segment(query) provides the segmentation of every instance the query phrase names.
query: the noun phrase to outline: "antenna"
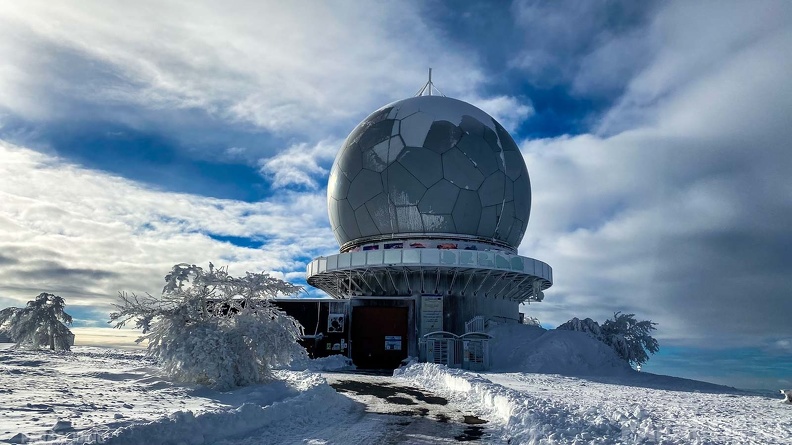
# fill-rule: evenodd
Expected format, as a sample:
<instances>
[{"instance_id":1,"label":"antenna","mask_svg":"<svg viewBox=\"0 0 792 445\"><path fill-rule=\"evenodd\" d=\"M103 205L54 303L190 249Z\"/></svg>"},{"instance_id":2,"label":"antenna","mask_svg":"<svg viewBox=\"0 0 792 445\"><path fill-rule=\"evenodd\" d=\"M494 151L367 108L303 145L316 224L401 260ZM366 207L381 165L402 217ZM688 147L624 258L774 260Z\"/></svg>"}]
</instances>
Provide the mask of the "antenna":
<instances>
[{"instance_id":1,"label":"antenna","mask_svg":"<svg viewBox=\"0 0 792 445\"><path fill-rule=\"evenodd\" d=\"M432 68L429 68L429 72L428 81L418 92L415 96L417 97L425 95L432 96L432 89L433 89L442 96L446 97L434 84L432 81Z\"/></svg>"}]
</instances>

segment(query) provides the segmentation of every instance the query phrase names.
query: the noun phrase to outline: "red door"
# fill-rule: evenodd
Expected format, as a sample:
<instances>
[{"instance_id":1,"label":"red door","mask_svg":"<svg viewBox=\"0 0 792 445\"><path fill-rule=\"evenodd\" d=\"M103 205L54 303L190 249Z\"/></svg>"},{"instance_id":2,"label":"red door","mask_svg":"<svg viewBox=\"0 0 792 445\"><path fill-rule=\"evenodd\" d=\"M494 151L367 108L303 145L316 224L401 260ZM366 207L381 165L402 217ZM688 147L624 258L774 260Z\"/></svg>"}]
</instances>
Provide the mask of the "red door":
<instances>
[{"instance_id":1,"label":"red door","mask_svg":"<svg viewBox=\"0 0 792 445\"><path fill-rule=\"evenodd\" d=\"M353 363L359 368L366 369L396 369L407 356L408 343L408 307L353 306L352 311L351 347Z\"/></svg>"}]
</instances>

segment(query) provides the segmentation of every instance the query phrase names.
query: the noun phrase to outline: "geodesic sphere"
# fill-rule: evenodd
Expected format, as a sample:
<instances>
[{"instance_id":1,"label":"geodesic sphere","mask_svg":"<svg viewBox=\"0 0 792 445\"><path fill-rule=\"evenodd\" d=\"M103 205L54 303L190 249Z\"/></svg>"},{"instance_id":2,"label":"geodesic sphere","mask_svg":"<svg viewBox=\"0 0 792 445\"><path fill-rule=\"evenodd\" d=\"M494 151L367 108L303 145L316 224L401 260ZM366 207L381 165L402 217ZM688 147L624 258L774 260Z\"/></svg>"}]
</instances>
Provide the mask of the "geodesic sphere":
<instances>
[{"instance_id":1,"label":"geodesic sphere","mask_svg":"<svg viewBox=\"0 0 792 445\"><path fill-rule=\"evenodd\" d=\"M385 236L398 238L431 234L464 235L504 243L516 248L522 240L530 214L531 195L529 177L523 157L513 139L501 125L485 112L465 102L441 96L418 96L389 104L371 114L353 130L342 146L332 167L328 187L328 207L332 229L341 247L353 240L366 240Z\"/></svg>"}]
</instances>

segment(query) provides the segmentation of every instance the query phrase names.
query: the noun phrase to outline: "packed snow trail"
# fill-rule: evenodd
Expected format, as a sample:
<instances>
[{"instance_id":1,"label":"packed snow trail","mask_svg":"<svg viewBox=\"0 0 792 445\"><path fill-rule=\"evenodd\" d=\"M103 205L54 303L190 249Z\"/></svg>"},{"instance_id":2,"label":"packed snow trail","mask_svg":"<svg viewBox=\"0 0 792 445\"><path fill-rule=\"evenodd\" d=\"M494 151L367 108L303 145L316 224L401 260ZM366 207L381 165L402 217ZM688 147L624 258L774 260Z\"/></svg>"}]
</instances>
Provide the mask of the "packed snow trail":
<instances>
[{"instance_id":1,"label":"packed snow trail","mask_svg":"<svg viewBox=\"0 0 792 445\"><path fill-rule=\"evenodd\" d=\"M301 421L296 425L293 420L286 420L277 431L265 431L260 434L253 434L240 440L220 442L222 445L301 444L318 444L361 445L378 444L385 445L408 444L477 443L502 444L497 434L493 434L487 421L476 416L461 406L428 391L405 385L403 380L384 375L371 375L352 373L323 372L322 375L332 387L350 401L350 406L343 412L330 413L331 418L316 418L311 412L304 415L315 419L313 424Z\"/></svg>"}]
</instances>

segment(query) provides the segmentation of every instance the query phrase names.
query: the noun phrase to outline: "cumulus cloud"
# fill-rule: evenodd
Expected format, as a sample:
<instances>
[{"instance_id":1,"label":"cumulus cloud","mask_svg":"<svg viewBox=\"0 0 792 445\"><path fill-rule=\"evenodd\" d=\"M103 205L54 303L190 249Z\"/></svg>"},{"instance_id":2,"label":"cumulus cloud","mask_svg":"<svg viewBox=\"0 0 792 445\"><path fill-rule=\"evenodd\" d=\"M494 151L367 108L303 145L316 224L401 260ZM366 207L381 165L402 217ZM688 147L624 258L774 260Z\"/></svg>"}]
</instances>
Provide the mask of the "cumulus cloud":
<instances>
[{"instance_id":1,"label":"cumulus cloud","mask_svg":"<svg viewBox=\"0 0 792 445\"><path fill-rule=\"evenodd\" d=\"M521 252L548 261L554 268L556 283L544 303L529 308L547 323L558 324L574 316L594 316L602 320L617 310L633 312L661 323L660 336L673 342L708 344L717 336L721 345L763 345L771 333L774 339L792 334L786 314L792 311L786 267L792 260L792 237L787 228L792 216L788 175L792 160L787 144L792 137L787 116L792 106L792 91L788 87L792 62L780 56L792 43L789 7L773 12L786 18L772 20L764 27L767 11L749 11L740 7L705 15L698 5L675 3L659 14L654 26L662 28L666 45L631 84L619 104L602 121L626 126L614 131L523 142L523 151L532 176L533 214ZM696 41L709 38L712 31L730 35L722 49L716 44L712 55L704 54ZM624 104L641 104L641 119L632 119L636 112ZM645 100L650 89L654 99ZM695 24L707 22L703 30ZM650 84L647 79L664 79Z\"/></svg>"},{"instance_id":2,"label":"cumulus cloud","mask_svg":"<svg viewBox=\"0 0 792 445\"><path fill-rule=\"evenodd\" d=\"M303 276L306 261L312 256L332 252L337 247L328 227L324 192L298 193L284 191L268 201L248 203L152 190L130 181L67 163L60 159L0 141L0 198L0 251L4 260L0 271L0 297L22 304L40 292L51 292L63 296L71 306L108 310L119 290L156 293L161 290L162 278L174 263L187 262L206 266L209 261L230 267L231 272L241 274L247 271L270 271L295 278ZM261 248L250 248L223 241L227 236L258 240Z\"/></svg>"},{"instance_id":3,"label":"cumulus cloud","mask_svg":"<svg viewBox=\"0 0 792 445\"><path fill-rule=\"evenodd\" d=\"M332 162L342 142L338 140L324 140L312 146L306 143L299 143L291 146L272 157L259 160L260 170L264 176L271 180L272 187L279 188L290 186L301 186L313 190L319 189L319 179L325 179L329 173L328 165Z\"/></svg>"}]
</instances>

